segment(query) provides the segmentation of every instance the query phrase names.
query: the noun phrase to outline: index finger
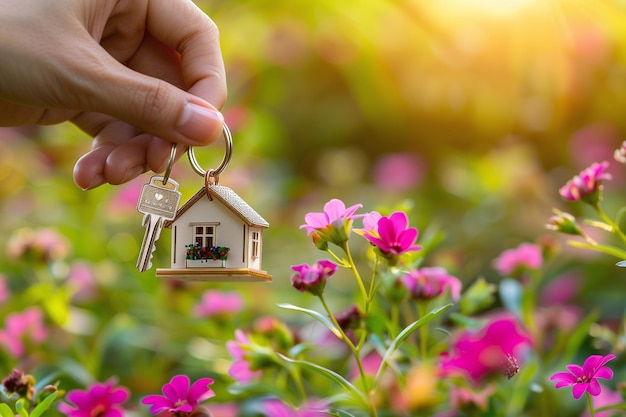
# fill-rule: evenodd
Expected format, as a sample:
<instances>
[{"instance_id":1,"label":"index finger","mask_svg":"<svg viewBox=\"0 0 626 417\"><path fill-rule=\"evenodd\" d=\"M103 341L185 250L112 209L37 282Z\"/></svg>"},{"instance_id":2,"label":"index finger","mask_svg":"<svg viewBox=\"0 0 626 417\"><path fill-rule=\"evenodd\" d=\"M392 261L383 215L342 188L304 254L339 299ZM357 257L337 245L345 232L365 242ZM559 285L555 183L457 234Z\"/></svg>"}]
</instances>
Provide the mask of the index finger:
<instances>
[{"instance_id":1,"label":"index finger","mask_svg":"<svg viewBox=\"0 0 626 417\"><path fill-rule=\"evenodd\" d=\"M154 37L166 45L180 53L182 74L184 82L188 92L207 101L220 110L226 99L227 90L224 65L219 42L219 31L216 24L190 0L158 0L149 2L147 17L147 29Z\"/></svg>"}]
</instances>

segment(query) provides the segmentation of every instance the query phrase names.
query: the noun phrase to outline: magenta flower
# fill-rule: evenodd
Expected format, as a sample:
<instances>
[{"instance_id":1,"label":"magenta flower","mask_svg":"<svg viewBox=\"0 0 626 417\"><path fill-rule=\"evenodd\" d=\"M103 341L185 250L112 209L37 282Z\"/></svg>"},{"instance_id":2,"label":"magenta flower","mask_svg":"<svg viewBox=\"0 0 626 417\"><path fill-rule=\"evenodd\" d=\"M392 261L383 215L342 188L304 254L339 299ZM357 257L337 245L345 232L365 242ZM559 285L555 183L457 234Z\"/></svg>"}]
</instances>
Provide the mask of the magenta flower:
<instances>
[{"instance_id":1,"label":"magenta flower","mask_svg":"<svg viewBox=\"0 0 626 417\"><path fill-rule=\"evenodd\" d=\"M522 243L516 248L504 251L494 262L494 266L500 275L505 276L517 276L528 270L537 270L541 268L543 264L543 259L542 250L540 246L528 243Z\"/></svg>"},{"instance_id":2,"label":"magenta flower","mask_svg":"<svg viewBox=\"0 0 626 417\"><path fill-rule=\"evenodd\" d=\"M228 341L226 344L227 349L232 357L235 359L229 370L229 375L240 383L245 384L262 375L262 371L256 369L252 370L248 361L246 347L250 345L251 343L247 335L241 330L237 329L235 332L235 341Z\"/></svg>"},{"instance_id":3,"label":"magenta flower","mask_svg":"<svg viewBox=\"0 0 626 417\"><path fill-rule=\"evenodd\" d=\"M577 201L582 200L593 205L597 205L600 198L600 192L602 188L602 181L612 179L611 173L605 172L609 166L609 161L604 161L600 163L594 163L567 182L559 191L560 195L565 199L571 201Z\"/></svg>"},{"instance_id":4,"label":"magenta flower","mask_svg":"<svg viewBox=\"0 0 626 417\"><path fill-rule=\"evenodd\" d=\"M347 208L341 200L333 199L325 204L323 212L312 212L305 215L305 223L299 227L307 230L307 235L312 236L316 247L324 250L328 242L341 246L348 240L352 225L353 219L363 216L353 214L363 205L357 204Z\"/></svg>"},{"instance_id":5,"label":"magenta flower","mask_svg":"<svg viewBox=\"0 0 626 417\"><path fill-rule=\"evenodd\" d=\"M319 296L323 293L327 278L333 275L337 269L337 265L330 261L326 260L322 260L310 265L304 264L296 266L292 266L292 270L297 272L291 277L291 281L294 288L301 292L307 291Z\"/></svg>"},{"instance_id":6,"label":"magenta flower","mask_svg":"<svg viewBox=\"0 0 626 417\"><path fill-rule=\"evenodd\" d=\"M465 331L460 334L453 345L451 354L443 356L440 366L443 375L450 375L459 374L465 375L475 382L479 382L488 374L494 372L502 373L510 378L519 370L519 360L525 348L529 347L532 343L530 338L514 318L506 317L501 317L490 322L485 326L477 331Z\"/></svg>"},{"instance_id":7,"label":"magenta flower","mask_svg":"<svg viewBox=\"0 0 626 417\"><path fill-rule=\"evenodd\" d=\"M103 384L99 383L91 385L86 391L78 390L73 390L67 393L66 397L70 404L66 403L60 403L58 408L60 412L69 417L91 417L95 416L104 417L124 417L124 412L120 405L128 399L130 394L128 389L124 387L114 387L114 381L109 381Z\"/></svg>"},{"instance_id":8,"label":"magenta flower","mask_svg":"<svg viewBox=\"0 0 626 417\"><path fill-rule=\"evenodd\" d=\"M560 372L551 376L549 380L557 380L555 387L556 389L568 386L573 386L572 394L575 399L578 399L586 392L593 396L598 396L601 392L601 387L597 378L610 380L613 376L613 371L608 367L604 365L617 356L610 354L605 356L595 355L589 356L584 362L582 367L575 364L571 364L566 366L569 372Z\"/></svg>"},{"instance_id":9,"label":"magenta flower","mask_svg":"<svg viewBox=\"0 0 626 417\"><path fill-rule=\"evenodd\" d=\"M172 378L169 383L165 384L162 389L163 395L148 395L141 400L141 404L150 405L150 414L157 415L163 412L168 412L177 414L184 413L192 413L199 405L199 403L211 398L215 395L209 385L213 384L213 380L209 378L202 378L198 380L190 386L190 379L185 375L177 375Z\"/></svg>"},{"instance_id":10,"label":"magenta flower","mask_svg":"<svg viewBox=\"0 0 626 417\"><path fill-rule=\"evenodd\" d=\"M460 294L462 286L461 281L457 278L448 274L445 268L439 267L427 267L415 270L404 275L401 279L413 299L428 300L437 297L445 292L449 288L452 299L456 301L460 299Z\"/></svg>"},{"instance_id":11,"label":"magenta flower","mask_svg":"<svg viewBox=\"0 0 626 417\"><path fill-rule=\"evenodd\" d=\"M420 250L421 246L414 245L418 236L418 230L415 228L408 228L408 216L403 212L395 212L387 217L382 217L378 220L376 232L365 232L364 237L378 248L382 255L389 258L394 258L407 252Z\"/></svg>"},{"instance_id":12,"label":"magenta flower","mask_svg":"<svg viewBox=\"0 0 626 417\"><path fill-rule=\"evenodd\" d=\"M202 318L207 318L216 316L220 316L237 313L243 308L243 300L239 294L235 292L222 292L215 290L208 290L203 294L202 299L194 308L194 316Z\"/></svg>"},{"instance_id":13,"label":"magenta flower","mask_svg":"<svg viewBox=\"0 0 626 417\"><path fill-rule=\"evenodd\" d=\"M39 344L45 340L48 333L43 321L43 312L37 307L29 307L21 313L15 313L9 314L5 320L5 328L0 331L0 344L4 345L11 355L15 357L22 357L25 353L26 348L24 342L29 341L32 343Z\"/></svg>"}]
</instances>

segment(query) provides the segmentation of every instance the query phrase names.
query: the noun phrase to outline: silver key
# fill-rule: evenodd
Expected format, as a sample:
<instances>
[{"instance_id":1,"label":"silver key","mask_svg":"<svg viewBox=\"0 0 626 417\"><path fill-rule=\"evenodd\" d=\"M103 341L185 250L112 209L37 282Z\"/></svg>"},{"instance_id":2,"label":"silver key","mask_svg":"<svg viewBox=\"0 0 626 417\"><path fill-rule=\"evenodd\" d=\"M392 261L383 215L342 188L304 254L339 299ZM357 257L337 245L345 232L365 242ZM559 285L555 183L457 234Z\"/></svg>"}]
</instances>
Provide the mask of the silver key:
<instances>
[{"instance_id":1,"label":"silver key","mask_svg":"<svg viewBox=\"0 0 626 417\"><path fill-rule=\"evenodd\" d=\"M164 186L163 182L165 177L155 176L151 178L149 183L143 186L137 206L139 212L144 214L143 225L146 228L136 267L142 272L151 268L151 263L152 255L156 248L155 244L159 237L165 220L171 220L175 217L181 195L178 189L178 183L170 178Z\"/></svg>"}]
</instances>

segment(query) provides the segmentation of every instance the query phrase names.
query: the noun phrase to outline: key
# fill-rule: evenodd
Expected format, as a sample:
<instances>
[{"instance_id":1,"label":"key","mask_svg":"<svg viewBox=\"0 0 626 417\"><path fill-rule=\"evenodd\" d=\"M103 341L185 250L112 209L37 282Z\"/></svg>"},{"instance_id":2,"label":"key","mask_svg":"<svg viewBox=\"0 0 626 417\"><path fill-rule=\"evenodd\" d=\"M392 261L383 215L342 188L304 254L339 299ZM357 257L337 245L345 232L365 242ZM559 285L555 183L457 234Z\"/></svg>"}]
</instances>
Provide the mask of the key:
<instances>
[{"instance_id":1,"label":"key","mask_svg":"<svg viewBox=\"0 0 626 417\"><path fill-rule=\"evenodd\" d=\"M151 259L156 248L155 244L159 237L165 220L171 220L175 217L181 195L178 189L178 183L170 178L164 186L163 182L165 177L159 176L155 176L151 178L149 183L143 186L137 206L137 210L144 215L142 225L146 228L137 263L137 267L139 271L143 272L151 268Z\"/></svg>"}]
</instances>

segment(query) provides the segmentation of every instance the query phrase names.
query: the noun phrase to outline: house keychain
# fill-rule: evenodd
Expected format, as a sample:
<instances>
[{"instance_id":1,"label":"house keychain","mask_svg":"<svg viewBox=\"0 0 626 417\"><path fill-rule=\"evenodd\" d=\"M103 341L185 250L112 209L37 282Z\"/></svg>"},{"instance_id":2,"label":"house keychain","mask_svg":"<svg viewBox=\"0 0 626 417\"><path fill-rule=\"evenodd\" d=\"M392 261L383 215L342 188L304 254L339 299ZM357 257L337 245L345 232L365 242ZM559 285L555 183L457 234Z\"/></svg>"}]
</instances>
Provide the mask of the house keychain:
<instances>
[{"instance_id":1,"label":"house keychain","mask_svg":"<svg viewBox=\"0 0 626 417\"><path fill-rule=\"evenodd\" d=\"M174 212L170 211L170 206L157 212L153 204L146 207L145 201L153 202L161 195L160 201L166 199L171 203L175 200L175 192L180 196L177 183L168 177L176 155L174 144L167 170L163 177L152 177L150 183L144 186L137 209L144 214L144 224L147 228L138 264L139 270L145 261L144 248L148 244L148 268L155 241L159 238L160 227L171 228L171 267L156 269L156 277L192 281L231 282L271 282L273 277L261 269L262 253L262 231L270 226L267 221L261 216L230 188L219 185L219 178L229 163L232 153L232 137L228 127L224 124L223 134L226 146L224 158L217 168L206 171L198 164L192 147L188 147L188 156L193 170L204 178L204 186L176 211L178 199L174 207ZM156 227L156 234L150 231Z\"/></svg>"}]
</instances>

